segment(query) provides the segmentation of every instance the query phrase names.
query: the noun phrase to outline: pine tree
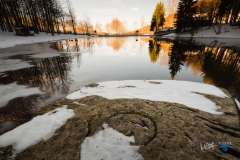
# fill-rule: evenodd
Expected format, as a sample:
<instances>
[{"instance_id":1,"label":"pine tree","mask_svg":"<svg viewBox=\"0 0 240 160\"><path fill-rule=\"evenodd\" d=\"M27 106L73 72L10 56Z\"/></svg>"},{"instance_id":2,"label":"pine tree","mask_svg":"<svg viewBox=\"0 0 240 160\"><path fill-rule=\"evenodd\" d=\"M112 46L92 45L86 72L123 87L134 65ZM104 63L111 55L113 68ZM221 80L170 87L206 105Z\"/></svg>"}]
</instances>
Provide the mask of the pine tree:
<instances>
[{"instance_id":1,"label":"pine tree","mask_svg":"<svg viewBox=\"0 0 240 160\"><path fill-rule=\"evenodd\" d=\"M157 4L154 12L152 16L151 24L150 27L150 31L152 31L157 30L164 25L165 20L164 15L165 15L165 11L164 4L161 2Z\"/></svg>"},{"instance_id":2,"label":"pine tree","mask_svg":"<svg viewBox=\"0 0 240 160\"><path fill-rule=\"evenodd\" d=\"M176 15L175 16L176 19L175 24L174 24L178 31L183 31L181 30L185 31L186 29L186 27L194 27L194 21L193 16L196 12L196 7L192 6L198 1L194 0L180 0L178 7L178 10Z\"/></svg>"}]
</instances>

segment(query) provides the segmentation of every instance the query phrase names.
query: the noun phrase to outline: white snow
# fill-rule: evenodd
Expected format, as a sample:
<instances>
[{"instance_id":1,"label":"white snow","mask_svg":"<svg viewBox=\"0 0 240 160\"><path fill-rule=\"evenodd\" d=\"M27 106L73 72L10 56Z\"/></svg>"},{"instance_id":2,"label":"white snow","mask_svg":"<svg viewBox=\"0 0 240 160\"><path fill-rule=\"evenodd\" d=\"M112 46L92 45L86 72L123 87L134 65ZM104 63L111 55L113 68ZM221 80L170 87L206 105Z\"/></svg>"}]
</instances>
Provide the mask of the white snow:
<instances>
[{"instance_id":1,"label":"white snow","mask_svg":"<svg viewBox=\"0 0 240 160\"><path fill-rule=\"evenodd\" d=\"M15 36L15 33L11 32L4 32L0 31L0 48L4 48L11 47L16 45L25 44L36 43L49 41L53 41L65 39L77 38L84 37L89 37L85 35L81 35L65 34L61 34L60 35L56 34L55 33L53 37L49 32L48 34L44 33L35 34L35 36L30 36L26 37L24 36Z\"/></svg>"},{"instance_id":2,"label":"white snow","mask_svg":"<svg viewBox=\"0 0 240 160\"><path fill-rule=\"evenodd\" d=\"M142 160L143 158L138 152L140 146L134 146L130 145L130 142L135 142L134 137L134 136L129 137L122 134L112 128L111 128L106 124L104 122L103 126L104 128L105 129L100 131L91 137L86 137L81 146L81 159L84 160L98 160L102 159L107 160L121 160L119 159L128 160Z\"/></svg>"},{"instance_id":3,"label":"white snow","mask_svg":"<svg viewBox=\"0 0 240 160\"><path fill-rule=\"evenodd\" d=\"M217 111L220 107L213 102L202 95L193 92L196 92L213 95L224 98L228 96L222 91L218 88L214 86L206 84L193 82L184 81L168 80L151 80L157 82L161 82L161 84L153 84L148 81L136 80L127 80L125 81L111 81L98 83L100 86L92 88L90 87L85 87L81 88L82 94L79 90L67 96L68 99L76 99L81 98L92 95L97 95L105 97L109 99L124 98L135 98L146 99L156 101L162 101L173 102L185 105L189 107L198 109L207 112L214 114L224 114ZM123 88L122 86L136 86L134 87L127 87Z\"/></svg>"},{"instance_id":4,"label":"white snow","mask_svg":"<svg viewBox=\"0 0 240 160\"><path fill-rule=\"evenodd\" d=\"M240 111L240 103L236 98L235 101Z\"/></svg>"},{"instance_id":5,"label":"white snow","mask_svg":"<svg viewBox=\"0 0 240 160\"><path fill-rule=\"evenodd\" d=\"M240 28L237 26L231 26L228 24L224 24L223 23L221 32L220 34L216 34L213 28L214 27L207 27L199 28L198 32L196 34L195 32L193 36L192 37L190 32L188 33L178 33L180 34L173 33L166 35L163 36L170 37L190 37L207 38L240 38ZM215 26L214 26L215 28L217 27Z\"/></svg>"},{"instance_id":6,"label":"white snow","mask_svg":"<svg viewBox=\"0 0 240 160\"><path fill-rule=\"evenodd\" d=\"M14 153L18 153L24 150L30 146L31 146L36 144L42 140L46 140L50 138L54 134L55 130L61 127L67 120L68 119L75 115L74 114L73 110L69 109L68 110L66 105L61 108L59 108L54 111L51 111L43 115L35 117L31 121L20 126L11 131L8 132L0 136L0 147L8 146L9 145L13 145L14 151Z\"/></svg>"},{"instance_id":7,"label":"white snow","mask_svg":"<svg viewBox=\"0 0 240 160\"><path fill-rule=\"evenodd\" d=\"M1 85L0 86L0 108L5 106L11 100L18 97L24 97L35 94L41 94L45 92L40 91L38 87L31 88L27 88L27 86L23 85L19 85L15 83L11 83L13 84Z\"/></svg>"}]
</instances>

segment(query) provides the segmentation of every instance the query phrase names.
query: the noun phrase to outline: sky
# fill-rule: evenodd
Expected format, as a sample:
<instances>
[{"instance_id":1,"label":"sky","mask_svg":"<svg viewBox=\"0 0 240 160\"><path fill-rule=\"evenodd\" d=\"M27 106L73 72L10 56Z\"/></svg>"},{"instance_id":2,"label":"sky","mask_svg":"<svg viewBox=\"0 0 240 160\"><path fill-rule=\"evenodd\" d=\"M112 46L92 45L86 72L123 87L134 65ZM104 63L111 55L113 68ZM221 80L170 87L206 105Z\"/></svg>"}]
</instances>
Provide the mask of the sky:
<instances>
[{"instance_id":1,"label":"sky","mask_svg":"<svg viewBox=\"0 0 240 160\"><path fill-rule=\"evenodd\" d=\"M104 26L111 21L113 17L117 17L119 20L124 21L124 19L127 23L129 28L133 28L134 20L140 27L141 18L143 17L147 24L150 24L151 18L156 6L160 1L160 0L70 0L75 11L75 13L77 17L77 19L83 19L84 15L88 16L93 24L94 25L98 22L102 24ZM161 0L165 5L165 8L167 8L167 0Z\"/></svg>"}]
</instances>

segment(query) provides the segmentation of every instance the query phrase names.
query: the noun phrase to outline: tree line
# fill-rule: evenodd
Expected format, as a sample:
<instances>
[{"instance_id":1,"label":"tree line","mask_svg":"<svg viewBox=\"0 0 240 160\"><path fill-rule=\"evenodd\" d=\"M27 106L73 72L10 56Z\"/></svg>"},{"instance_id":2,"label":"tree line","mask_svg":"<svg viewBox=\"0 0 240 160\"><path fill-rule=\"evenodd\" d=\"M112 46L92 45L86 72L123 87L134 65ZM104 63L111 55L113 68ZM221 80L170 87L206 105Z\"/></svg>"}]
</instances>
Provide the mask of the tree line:
<instances>
[{"instance_id":1,"label":"tree line","mask_svg":"<svg viewBox=\"0 0 240 160\"><path fill-rule=\"evenodd\" d=\"M238 0L180 0L178 7L177 13L175 15L176 20L175 23L175 27L176 27L178 31L185 31L187 27L188 28L195 29L196 33L198 28L197 27L217 25L214 29L217 34L221 33L221 24L226 23L224 24L237 25L240 27L240 14L239 16L240 10L240 1Z\"/></svg>"},{"instance_id":2,"label":"tree line","mask_svg":"<svg viewBox=\"0 0 240 160\"><path fill-rule=\"evenodd\" d=\"M174 14L174 26L176 27L177 31L185 31L189 29L197 32L199 27L208 26L212 26L217 35L221 33L222 24L226 24L235 25L240 27L240 0L168 0L168 15ZM164 4L161 2L157 4L152 16L150 30L155 31L160 29L164 26L166 21L165 18L165 9ZM174 13L176 5L172 5L175 3L178 3L177 12Z\"/></svg>"},{"instance_id":3,"label":"tree line","mask_svg":"<svg viewBox=\"0 0 240 160\"><path fill-rule=\"evenodd\" d=\"M2 31L6 31L13 32L15 27L30 26L34 26L34 33L38 33L43 31L52 33L53 36L55 32L56 33L62 32L67 33L67 25L71 26L74 33L76 34L76 18L71 4L69 0L64 0L67 7L65 11L62 6L59 0L51 0L45 1L47 0L0 0L0 27Z\"/></svg>"}]
</instances>

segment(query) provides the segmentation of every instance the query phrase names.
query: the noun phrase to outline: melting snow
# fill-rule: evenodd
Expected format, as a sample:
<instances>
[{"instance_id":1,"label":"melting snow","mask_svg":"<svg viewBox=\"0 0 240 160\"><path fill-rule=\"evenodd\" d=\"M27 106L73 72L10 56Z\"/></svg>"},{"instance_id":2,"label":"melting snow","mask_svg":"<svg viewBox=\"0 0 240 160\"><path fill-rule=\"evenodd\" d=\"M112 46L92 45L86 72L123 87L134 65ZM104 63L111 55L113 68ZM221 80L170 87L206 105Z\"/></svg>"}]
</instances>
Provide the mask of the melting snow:
<instances>
[{"instance_id":1,"label":"melting snow","mask_svg":"<svg viewBox=\"0 0 240 160\"><path fill-rule=\"evenodd\" d=\"M216 87L211 85L193 82L182 81L170 80L152 80L155 82L161 82L161 84L152 84L147 81L137 80L128 80L124 81L111 81L98 83L100 86L92 88L90 87L85 87L81 88L82 94L79 90L67 96L68 99L76 99L81 98L92 95L97 95L105 97L109 99L124 98L135 98L146 99L156 101L165 101L183 104L189 107L198 109L207 112L214 114L222 114L222 112L215 111L221 107L218 106L213 102L202 95L193 92L196 92L213 95L224 98L228 96L224 92ZM119 88L119 86L136 86L132 87Z\"/></svg>"},{"instance_id":2,"label":"melting snow","mask_svg":"<svg viewBox=\"0 0 240 160\"><path fill-rule=\"evenodd\" d=\"M129 137L122 134L112 128L110 128L107 124L103 124L104 130L102 130L97 133L91 137L86 137L81 146L81 159L84 160L97 160L101 159L108 160L117 160L121 159L126 160L142 160L143 158L138 152L140 146L134 146L130 145L130 142L135 142L134 137L134 136Z\"/></svg>"},{"instance_id":3,"label":"melting snow","mask_svg":"<svg viewBox=\"0 0 240 160\"><path fill-rule=\"evenodd\" d=\"M75 115L74 114L73 110L69 109L68 110L66 105L61 108L59 108L53 111L51 111L43 115L35 117L31 121L20 126L11 131L8 132L0 136L0 147L8 146L9 145L13 145L14 151L16 153L18 153L24 150L30 146L34 145L41 141L42 140L46 140L50 138L54 134L55 130L61 127L67 120L68 119Z\"/></svg>"},{"instance_id":4,"label":"melting snow","mask_svg":"<svg viewBox=\"0 0 240 160\"><path fill-rule=\"evenodd\" d=\"M45 92L41 92L38 87L31 88L27 88L27 86L21 85L15 84L17 83L11 83L13 84L4 85L0 85L0 108L5 106L11 100L18 97L24 97L35 94L41 94Z\"/></svg>"},{"instance_id":5,"label":"melting snow","mask_svg":"<svg viewBox=\"0 0 240 160\"><path fill-rule=\"evenodd\" d=\"M61 34L60 35L56 34L55 33L53 37L49 32L49 34L43 33L36 34L33 36L23 37L25 36L15 36L15 33L11 32L1 32L0 30L0 48L4 48L11 47L16 45L25 44L37 43L42 42L51 41L65 39L77 38L84 37L89 37L85 35L81 35L65 34Z\"/></svg>"}]
</instances>

